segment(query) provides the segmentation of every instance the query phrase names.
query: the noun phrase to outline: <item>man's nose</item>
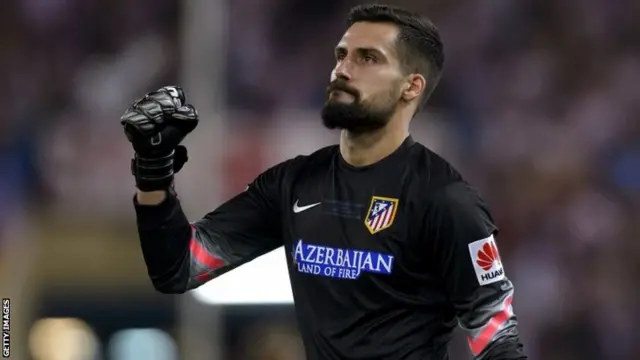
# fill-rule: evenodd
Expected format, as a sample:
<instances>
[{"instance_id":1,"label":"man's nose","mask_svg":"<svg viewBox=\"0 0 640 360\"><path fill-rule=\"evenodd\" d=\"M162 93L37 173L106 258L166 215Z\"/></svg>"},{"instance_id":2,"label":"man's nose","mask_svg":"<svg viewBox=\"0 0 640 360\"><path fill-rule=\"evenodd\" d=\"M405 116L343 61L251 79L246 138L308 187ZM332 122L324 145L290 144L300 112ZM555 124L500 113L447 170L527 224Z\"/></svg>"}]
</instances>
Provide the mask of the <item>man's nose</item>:
<instances>
[{"instance_id":1,"label":"man's nose","mask_svg":"<svg viewBox=\"0 0 640 360\"><path fill-rule=\"evenodd\" d=\"M351 76L350 61L346 59L344 60L339 62L336 66L334 73L335 73L335 77L341 79L345 81L347 81L351 80Z\"/></svg>"}]
</instances>

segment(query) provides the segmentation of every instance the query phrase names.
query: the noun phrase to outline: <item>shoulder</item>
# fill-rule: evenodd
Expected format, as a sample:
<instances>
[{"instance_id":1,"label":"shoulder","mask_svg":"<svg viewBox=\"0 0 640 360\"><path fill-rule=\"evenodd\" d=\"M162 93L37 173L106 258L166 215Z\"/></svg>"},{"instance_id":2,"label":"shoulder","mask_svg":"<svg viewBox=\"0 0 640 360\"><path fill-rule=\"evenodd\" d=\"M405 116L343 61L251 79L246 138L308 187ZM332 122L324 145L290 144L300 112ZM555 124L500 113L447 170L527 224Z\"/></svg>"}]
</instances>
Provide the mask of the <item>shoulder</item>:
<instances>
[{"instance_id":1,"label":"shoulder","mask_svg":"<svg viewBox=\"0 0 640 360\"><path fill-rule=\"evenodd\" d=\"M309 174L318 169L327 169L321 165L328 165L334 158L338 150L338 145L332 145L320 149L308 155L299 155L279 163L271 167L262 173L258 178L269 182L288 183L292 182L303 174Z\"/></svg>"},{"instance_id":2,"label":"shoulder","mask_svg":"<svg viewBox=\"0 0 640 360\"><path fill-rule=\"evenodd\" d=\"M441 156L420 143L416 143L412 146L409 158L410 164L414 173L412 184L418 199L427 209L436 210L443 216L445 212L450 216L468 216L481 214L490 218L488 207L478 189L469 183L459 171L449 162Z\"/></svg>"},{"instance_id":3,"label":"shoulder","mask_svg":"<svg viewBox=\"0 0 640 360\"><path fill-rule=\"evenodd\" d=\"M433 193L430 197L432 206L434 206L448 212L452 215L457 216L465 216L468 212L475 213L479 211L482 213L488 213L488 207L477 189L465 181L459 181L448 184L439 191Z\"/></svg>"},{"instance_id":4,"label":"shoulder","mask_svg":"<svg viewBox=\"0 0 640 360\"><path fill-rule=\"evenodd\" d=\"M308 155L302 155L298 156L294 159L296 163L297 167L303 168L329 164L334 160L336 155L339 153L339 145L332 145L320 149Z\"/></svg>"},{"instance_id":5,"label":"shoulder","mask_svg":"<svg viewBox=\"0 0 640 360\"><path fill-rule=\"evenodd\" d=\"M435 152L418 142L416 142L411 147L408 154L407 163L413 173L412 183L419 189L419 192L430 197L435 193L437 193L450 186L456 187L460 185L453 184L463 183L467 183L462 175L451 163Z\"/></svg>"},{"instance_id":6,"label":"shoulder","mask_svg":"<svg viewBox=\"0 0 640 360\"><path fill-rule=\"evenodd\" d=\"M317 169L326 169L327 167L334 159L339 150L338 145L332 145L320 149L308 155L300 155L288 160L283 163L283 171L285 171L288 178L295 178L304 173L308 174Z\"/></svg>"}]
</instances>

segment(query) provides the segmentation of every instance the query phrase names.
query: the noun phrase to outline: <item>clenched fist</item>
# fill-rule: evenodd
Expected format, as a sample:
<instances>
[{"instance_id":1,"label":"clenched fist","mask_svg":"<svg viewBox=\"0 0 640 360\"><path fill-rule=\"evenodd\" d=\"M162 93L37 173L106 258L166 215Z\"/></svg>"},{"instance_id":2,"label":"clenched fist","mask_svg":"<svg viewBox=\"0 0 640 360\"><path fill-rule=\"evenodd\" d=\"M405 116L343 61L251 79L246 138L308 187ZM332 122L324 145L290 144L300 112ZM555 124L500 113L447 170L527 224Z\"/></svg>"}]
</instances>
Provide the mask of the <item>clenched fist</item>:
<instances>
[{"instance_id":1,"label":"clenched fist","mask_svg":"<svg viewBox=\"0 0 640 360\"><path fill-rule=\"evenodd\" d=\"M186 98L182 89L176 86L168 86L146 95L132 104L121 118L125 133L135 152L132 162L132 171L136 179L136 184L139 189L145 191L162 190L172 186L174 173L178 172L187 160L187 152L184 146L179 145L188 134L195 129L198 123L198 117L196 109L191 105L186 103Z\"/></svg>"}]
</instances>

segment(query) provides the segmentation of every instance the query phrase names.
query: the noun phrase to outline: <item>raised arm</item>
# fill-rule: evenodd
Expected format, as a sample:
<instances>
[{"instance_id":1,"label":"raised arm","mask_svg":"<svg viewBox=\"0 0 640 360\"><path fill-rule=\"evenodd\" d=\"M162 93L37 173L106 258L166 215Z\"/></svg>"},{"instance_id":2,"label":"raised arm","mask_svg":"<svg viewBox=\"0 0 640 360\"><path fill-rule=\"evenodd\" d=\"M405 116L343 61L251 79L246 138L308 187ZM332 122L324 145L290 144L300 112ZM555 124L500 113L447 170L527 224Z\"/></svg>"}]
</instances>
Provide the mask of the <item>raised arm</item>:
<instances>
[{"instance_id":1,"label":"raised arm","mask_svg":"<svg viewBox=\"0 0 640 360\"><path fill-rule=\"evenodd\" d=\"M207 281L272 250L282 245L279 198L280 180L288 163L282 163L259 175L247 189L197 221L190 223L184 214L179 201L174 191L167 191L162 201L156 205L144 205L139 201L149 196L141 193L134 199L140 241L149 275L156 289L164 293L181 293L199 286Z\"/></svg>"},{"instance_id":2,"label":"raised arm","mask_svg":"<svg viewBox=\"0 0 640 360\"><path fill-rule=\"evenodd\" d=\"M139 235L144 256L152 282L157 290L167 293L180 293L196 287L209 280L281 245L280 226L280 199L281 179L287 163L280 164L260 175L246 190L196 222L190 223L185 216L173 187L174 176L188 160L186 148L179 143L196 128L199 120L196 109L186 102L186 96L180 87L168 86L146 95L132 104L121 118L121 124L135 152L131 165L138 192L134 200Z\"/></svg>"}]
</instances>

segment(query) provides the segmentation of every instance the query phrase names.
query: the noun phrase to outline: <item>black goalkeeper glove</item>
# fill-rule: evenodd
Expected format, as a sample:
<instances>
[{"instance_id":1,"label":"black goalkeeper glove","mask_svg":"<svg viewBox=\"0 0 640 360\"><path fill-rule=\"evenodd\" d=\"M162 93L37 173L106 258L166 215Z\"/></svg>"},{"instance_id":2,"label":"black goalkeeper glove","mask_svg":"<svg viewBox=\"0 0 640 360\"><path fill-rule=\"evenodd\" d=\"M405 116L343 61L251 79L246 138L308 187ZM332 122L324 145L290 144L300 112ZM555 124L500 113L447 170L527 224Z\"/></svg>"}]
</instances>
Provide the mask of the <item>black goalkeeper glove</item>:
<instances>
[{"instance_id":1,"label":"black goalkeeper glove","mask_svg":"<svg viewBox=\"0 0 640 360\"><path fill-rule=\"evenodd\" d=\"M198 115L196 109L191 105L186 103L186 99L182 88L175 86L168 86L146 95L141 99L133 103L121 118L125 133L135 152L131 165L132 172L135 177L137 188L143 191L151 191L168 189L173 183L174 174L180 170L188 159L186 148L180 144L185 137L196 128L198 121Z\"/></svg>"}]
</instances>

